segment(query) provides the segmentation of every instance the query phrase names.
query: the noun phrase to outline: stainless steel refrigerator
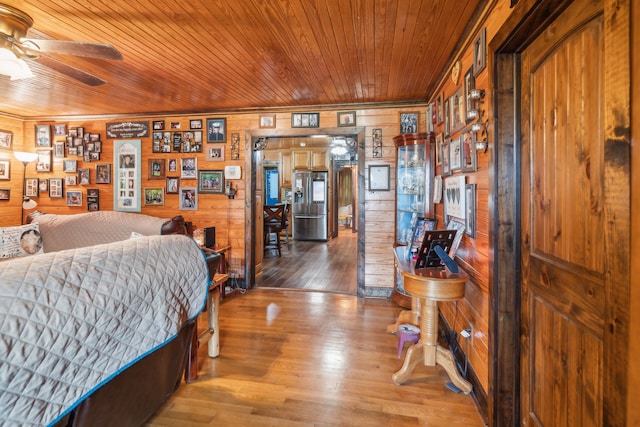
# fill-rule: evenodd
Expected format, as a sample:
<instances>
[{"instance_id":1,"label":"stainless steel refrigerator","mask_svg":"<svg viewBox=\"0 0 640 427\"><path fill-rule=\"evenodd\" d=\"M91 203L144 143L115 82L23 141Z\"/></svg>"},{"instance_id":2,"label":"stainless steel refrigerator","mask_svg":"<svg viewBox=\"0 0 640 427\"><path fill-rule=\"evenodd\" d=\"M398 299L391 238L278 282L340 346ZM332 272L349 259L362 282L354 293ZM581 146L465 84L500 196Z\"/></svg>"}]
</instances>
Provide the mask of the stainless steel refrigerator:
<instances>
[{"instance_id":1,"label":"stainless steel refrigerator","mask_svg":"<svg viewBox=\"0 0 640 427\"><path fill-rule=\"evenodd\" d=\"M293 240L309 240L328 241L328 172L293 171L293 201L292 205L293 227Z\"/></svg>"}]
</instances>

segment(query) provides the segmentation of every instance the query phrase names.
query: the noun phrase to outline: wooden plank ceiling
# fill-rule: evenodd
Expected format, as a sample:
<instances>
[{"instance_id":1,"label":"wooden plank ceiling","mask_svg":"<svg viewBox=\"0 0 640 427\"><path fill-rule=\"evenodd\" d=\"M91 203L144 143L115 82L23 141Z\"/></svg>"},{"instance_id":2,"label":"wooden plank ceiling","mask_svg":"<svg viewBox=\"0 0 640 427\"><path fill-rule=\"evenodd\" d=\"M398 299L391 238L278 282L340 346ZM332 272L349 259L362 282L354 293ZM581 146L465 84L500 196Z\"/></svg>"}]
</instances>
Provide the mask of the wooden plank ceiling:
<instances>
[{"instance_id":1,"label":"wooden plank ceiling","mask_svg":"<svg viewBox=\"0 0 640 427\"><path fill-rule=\"evenodd\" d=\"M105 0L0 0L30 15L35 22L27 37L108 43L114 45L123 55L124 61L89 59L66 55L50 56L108 81L105 85L93 88L32 61L28 62L36 78L13 81L0 75L0 112L24 118L133 114L188 114L226 110L284 107L303 108L308 106L391 103L426 100L464 35L477 7L486 3L482 0Z\"/></svg>"}]
</instances>

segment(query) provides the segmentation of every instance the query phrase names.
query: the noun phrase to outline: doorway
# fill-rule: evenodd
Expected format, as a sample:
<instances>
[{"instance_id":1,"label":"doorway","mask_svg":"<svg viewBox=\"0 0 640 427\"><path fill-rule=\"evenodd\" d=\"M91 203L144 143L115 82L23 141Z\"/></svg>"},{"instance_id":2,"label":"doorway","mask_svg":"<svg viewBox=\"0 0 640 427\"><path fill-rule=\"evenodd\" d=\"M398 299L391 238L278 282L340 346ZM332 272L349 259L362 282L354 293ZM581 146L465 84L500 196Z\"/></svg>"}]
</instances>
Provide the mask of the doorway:
<instances>
[{"instance_id":1,"label":"doorway","mask_svg":"<svg viewBox=\"0 0 640 427\"><path fill-rule=\"evenodd\" d=\"M248 130L245 135L245 140L251 142L245 145L247 177L251 178L251 183L247 183L245 215L247 219L245 226L245 233L247 240L245 247L245 254L246 264L245 273L247 288L251 289L256 286L256 277L264 264L263 254L261 250L262 246L259 241L262 237L263 220L262 215L265 198L264 188L260 180L264 173L262 163L265 146L270 138L307 137L318 135L347 138L351 137L357 147L358 157L358 163L363 163L364 139L364 128L356 127L341 127L339 128L302 129L288 129L273 131L257 129ZM356 219L352 215L352 222L356 231L353 235L352 247L349 253L353 262L348 268L355 278L355 293L359 296L364 295L364 275L362 265L364 257L360 256L364 249L360 237L364 235L363 221ZM357 189L355 200L358 205L355 209L356 213L362 212L360 193L364 191L364 178L360 172L364 166L359 164L355 171L359 173L354 184ZM291 247L296 246L298 242L293 241ZM325 244L331 246L331 240Z\"/></svg>"}]
</instances>

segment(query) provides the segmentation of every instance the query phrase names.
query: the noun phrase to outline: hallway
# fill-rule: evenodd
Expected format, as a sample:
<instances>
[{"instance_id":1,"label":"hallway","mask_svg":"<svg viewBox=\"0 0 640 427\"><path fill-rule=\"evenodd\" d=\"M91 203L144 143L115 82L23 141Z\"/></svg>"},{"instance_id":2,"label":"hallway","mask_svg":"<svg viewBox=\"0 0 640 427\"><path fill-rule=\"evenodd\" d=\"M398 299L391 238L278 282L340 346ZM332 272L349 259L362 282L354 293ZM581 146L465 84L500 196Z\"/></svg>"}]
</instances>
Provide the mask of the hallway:
<instances>
[{"instance_id":1,"label":"hallway","mask_svg":"<svg viewBox=\"0 0 640 427\"><path fill-rule=\"evenodd\" d=\"M283 244L280 259L275 253L266 253L263 261L264 265L262 272L256 276L256 288L275 288L298 289L333 292L355 295L357 288L357 233L352 233L350 229L341 228L338 237L325 242L307 241L295 241L291 239L289 245Z\"/></svg>"}]
</instances>

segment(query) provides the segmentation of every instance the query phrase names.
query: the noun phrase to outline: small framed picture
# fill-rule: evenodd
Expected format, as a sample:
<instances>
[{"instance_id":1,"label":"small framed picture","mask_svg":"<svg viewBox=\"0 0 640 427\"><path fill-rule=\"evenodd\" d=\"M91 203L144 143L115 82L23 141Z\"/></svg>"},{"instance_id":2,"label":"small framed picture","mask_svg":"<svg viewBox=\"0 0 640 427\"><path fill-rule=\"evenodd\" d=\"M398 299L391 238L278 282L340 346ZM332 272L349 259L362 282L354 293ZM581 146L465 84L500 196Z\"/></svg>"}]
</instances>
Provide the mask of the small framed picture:
<instances>
[{"instance_id":1,"label":"small framed picture","mask_svg":"<svg viewBox=\"0 0 640 427\"><path fill-rule=\"evenodd\" d=\"M42 148L47 148L52 146L51 129L51 125L35 125L35 131L36 135L35 146Z\"/></svg>"},{"instance_id":2,"label":"small framed picture","mask_svg":"<svg viewBox=\"0 0 640 427\"><path fill-rule=\"evenodd\" d=\"M203 125L203 121L200 119L193 119L191 120L190 121L190 129L202 129Z\"/></svg>"},{"instance_id":3,"label":"small framed picture","mask_svg":"<svg viewBox=\"0 0 640 427\"><path fill-rule=\"evenodd\" d=\"M465 184L465 203L466 215L465 233L472 238L476 238L476 184Z\"/></svg>"},{"instance_id":4,"label":"small framed picture","mask_svg":"<svg viewBox=\"0 0 640 427\"><path fill-rule=\"evenodd\" d=\"M227 165L224 170L224 174L225 180L228 180L241 179L241 166L237 165Z\"/></svg>"},{"instance_id":5,"label":"small framed picture","mask_svg":"<svg viewBox=\"0 0 640 427\"><path fill-rule=\"evenodd\" d=\"M165 172L166 165L166 159L148 159L148 179L151 180L162 179L163 181L166 177L166 170Z\"/></svg>"},{"instance_id":6,"label":"small framed picture","mask_svg":"<svg viewBox=\"0 0 640 427\"><path fill-rule=\"evenodd\" d=\"M196 179L197 163L197 157L189 157L187 158L180 158L180 170L181 174L180 178L185 179Z\"/></svg>"},{"instance_id":7,"label":"small framed picture","mask_svg":"<svg viewBox=\"0 0 640 427\"><path fill-rule=\"evenodd\" d=\"M54 158L64 158L65 149L64 148L64 142L54 142L53 144L54 148L53 152Z\"/></svg>"},{"instance_id":8,"label":"small framed picture","mask_svg":"<svg viewBox=\"0 0 640 427\"><path fill-rule=\"evenodd\" d=\"M473 73L474 77L478 77L479 73L483 71L486 66L486 28L482 28L475 41L473 47L473 57L474 61L473 66Z\"/></svg>"},{"instance_id":9,"label":"small framed picture","mask_svg":"<svg viewBox=\"0 0 640 427\"><path fill-rule=\"evenodd\" d=\"M201 193L220 194L224 193L225 184L224 177L224 170L199 170L198 173L198 191Z\"/></svg>"},{"instance_id":10,"label":"small framed picture","mask_svg":"<svg viewBox=\"0 0 640 427\"><path fill-rule=\"evenodd\" d=\"M53 126L54 132L54 136L66 136L67 134L67 125L65 124L54 124Z\"/></svg>"},{"instance_id":11,"label":"small framed picture","mask_svg":"<svg viewBox=\"0 0 640 427\"><path fill-rule=\"evenodd\" d=\"M77 160L69 159L65 159L63 162L63 172L68 173L76 173L77 171Z\"/></svg>"},{"instance_id":12,"label":"small framed picture","mask_svg":"<svg viewBox=\"0 0 640 427\"><path fill-rule=\"evenodd\" d=\"M477 164L476 141L475 132L469 131L462 133L462 172L473 172L477 171Z\"/></svg>"},{"instance_id":13,"label":"small framed picture","mask_svg":"<svg viewBox=\"0 0 640 427\"><path fill-rule=\"evenodd\" d=\"M82 192L80 191L67 191L67 206L82 206Z\"/></svg>"},{"instance_id":14,"label":"small framed picture","mask_svg":"<svg viewBox=\"0 0 640 427\"><path fill-rule=\"evenodd\" d=\"M111 184L111 164L97 164L96 167L96 184Z\"/></svg>"},{"instance_id":15,"label":"small framed picture","mask_svg":"<svg viewBox=\"0 0 640 427\"><path fill-rule=\"evenodd\" d=\"M26 196L31 197L38 197L39 191L39 182L38 178L26 178L25 181L25 192Z\"/></svg>"},{"instance_id":16,"label":"small framed picture","mask_svg":"<svg viewBox=\"0 0 640 427\"><path fill-rule=\"evenodd\" d=\"M386 164L387 165L369 165L369 191L390 191L390 165Z\"/></svg>"},{"instance_id":17,"label":"small framed picture","mask_svg":"<svg viewBox=\"0 0 640 427\"><path fill-rule=\"evenodd\" d=\"M261 114L259 118L259 128L275 128L276 126L276 114Z\"/></svg>"},{"instance_id":18,"label":"small framed picture","mask_svg":"<svg viewBox=\"0 0 640 427\"><path fill-rule=\"evenodd\" d=\"M38 157L36 161L36 172L51 172L52 162L52 150L37 150Z\"/></svg>"},{"instance_id":19,"label":"small framed picture","mask_svg":"<svg viewBox=\"0 0 640 427\"><path fill-rule=\"evenodd\" d=\"M179 192L179 198L180 196L179 205L179 210L197 210L197 198L198 196L196 187L180 187Z\"/></svg>"},{"instance_id":20,"label":"small framed picture","mask_svg":"<svg viewBox=\"0 0 640 427\"><path fill-rule=\"evenodd\" d=\"M471 90L475 88L475 80L473 76L473 66L465 73L464 80L464 94L463 94L465 101L465 114L467 114L466 123L472 122L473 118L469 118L468 112L474 109L474 102L471 98L470 94Z\"/></svg>"},{"instance_id":21,"label":"small framed picture","mask_svg":"<svg viewBox=\"0 0 640 427\"><path fill-rule=\"evenodd\" d=\"M438 133L435 138L436 147L435 149L436 161L436 165L438 166L442 164L442 146L444 138L443 134L442 133Z\"/></svg>"},{"instance_id":22,"label":"small framed picture","mask_svg":"<svg viewBox=\"0 0 640 427\"><path fill-rule=\"evenodd\" d=\"M91 183L90 178L90 169L88 168L79 168L78 171L78 181L80 185L88 185Z\"/></svg>"},{"instance_id":23,"label":"small framed picture","mask_svg":"<svg viewBox=\"0 0 640 427\"><path fill-rule=\"evenodd\" d=\"M39 192L43 193L47 193L48 191L48 179L40 179L39 182Z\"/></svg>"},{"instance_id":24,"label":"small framed picture","mask_svg":"<svg viewBox=\"0 0 640 427\"><path fill-rule=\"evenodd\" d=\"M356 126L356 112L354 111L349 111L347 112L338 112L337 114L337 118L338 126L341 127Z\"/></svg>"},{"instance_id":25,"label":"small framed picture","mask_svg":"<svg viewBox=\"0 0 640 427\"><path fill-rule=\"evenodd\" d=\"M168 174L174 174L178 172L178 160L175 158L169 158L167 164L168 164L167 171Z\"/></svg>"},{"instance_id":26,"label":"small framed picture","mask_svg":"<svg viewBox=\"0 0 640 427\"><path fill-rule=\"evenodd\" d=\"M0 180L9 180L10 178L10 164L11 164L10 160L4 159L0 159Z\"/></svg>"},{"instance_id":27,"label":"small framed picture","mask_svg":"<svg viewBox=\"0 0 640 427\"><path fill-rule=\"evenodd\" d=\"M156 120L158 121L153 121L152 126L154 131L163 130L165 129L165 122L162 120Z\"/></svg>"},{"instance_id":28,"label":"small framed picture","mask_svg":"<svg viewBox=\"0 0 640 427\"><path fill-rule=\"evenodd\" d=\"M226 118L207 118L207 143L216 142L226 142Z\"/></svg>"},{"instance_id":29,"label":"small framed picture","mask_svg":"<svg viewBox=\"0 0 640 427\"><path fill-rule=\"evenodd\" d=\"M225 144L213 144L206 147L206 161L224 161L225 157Z\"/></svg>"},{"instance_id":30,"label":"small framed picture","mask_svg":"<svg viewBox=\"0 0 640 427\"><path fill-rule=\"evenodd\" d=\"M175 130L180 129L181 129L181 123L179 122L170 122L170 128Z\"/></svg>"},{"instance_id":31,"label":"small framed picture","mask_svg":"<svg viewBox=\"0 0 640 427\"><path fill-rule=\"evenodd\" d=\"M0 200L10 200L10 189L8 188L0 188Z\"/></svg>"},{"instance_id":32,"label":"small framed picture","mask_svg":"<svg viewBox=\"0 0 640 427\"><path fill-rule=\"evenodd\" d=\"M444 98L442 93L437 97L436 101L436 105L437 125L441 124L444 120L443 105L443 100Z\"/></svg>"},{"instance_id":33,"label":"small framed picture","mask_svg":"<svg viewBox=\"0 0 640 427\"><path fill-rule=\"evenodd\" d=\"M179 178L167 178L166 181L166 193L169 194L176 194L178 193L179 185Z\"/></svg>"},{"instance_id":34,"label":"small framed picture","mask_svg":"<svg viewBox=\"0 0 640 427\"><path fill-rule=\"evenodd\" d=\"M65 176L65 185L69 186L73 186L77 185L77 176L75 175L69 175Z\"/></svg>"},{"instance_id":35,"label":"small framed picture","mask_svg":"<svg viewBox=\"0 0 640 427\"><path fill-rule=\"evenodd\" d=\"M449 136L451 132L450 121L449 99L447 98L448 99L444 99L444 104L443 108L444 112L444 132L445 136Z\"/></svg>"},{"instance_id":36,"label":"small framed picture","mask_svg":"<svg viewBox=\"0 0 640 427\"><path fill-rule=\"evenodd\" d=\"M62 198L63 196L63 182L62 178L49 178L49 197L52 198Z\"/></svg>"},{"instance_id":37,"label":"small framed picture","mask_svg":"<svg viewBox=\"0 0 640 427\"><path fill-rule=\"evenodd\" d=\"M9 131L1 130L0 131L0 149L7 150L11 150L13 145L13 133Z\"/></svg>"},{"instance_id":38,"label":"small framed picture","mask_svg":"<svg viewBox=\"0 0 640 427\"><path fill-rule=\"evenodd\" d=\"M400 133L403 134L418 133L418 112L399 112L400 129Z\"/></svg>"},{"instance_id":39,"label":"small framed picture","mask_svg":"<svg viewBox=\"0 0 640 427\"><path fill-rule=\"evenodd\" d=\"M156 188L144 188L144 206L164 206L164 190L161 186Z\"/></svg>"},{"instance_id":40,"label":"small framed picture","mask_svg":"<svg viewBox=\"0 0 640 427\"><path fill-rule=\"evenodd\" d=\"M449 145L450 153L450 161L451 171L456 171L461 169L462 165L462 153L461 140L459 137L451 140Z\"/></svg>"},{"instance_id":41,"label":"small framed picture","mask_svg":"<svg viewBox=\"0 0 640 427\"><path fill-rule=\"evenodd\" d=\"M451 175L451 160L449 142L450 141L446 140L442 143L441 153L442 176L447 176Z\"/></svg>"},{"instance_id":42,"label":"small framed picture","mask_svg":"<svg viewBox=\"0 0 640 427\"><path fill-rule=\"evenodd\" d=\"M292 113L292 119L291 128L315 128L319 127L319 113Z\"/></svg>"},{"instance_id":43,"label":"small framed picture","mask_svg":"<svg viewBox=\"0 0 640 427\"><path fill-rule=\"evenodd\" d=\"M466 122L465 101L463 94L463 90L461 86L450 98L451 122L450 132L452 133L456 132L462 128Z\"/></svg>"}]
</instances>

